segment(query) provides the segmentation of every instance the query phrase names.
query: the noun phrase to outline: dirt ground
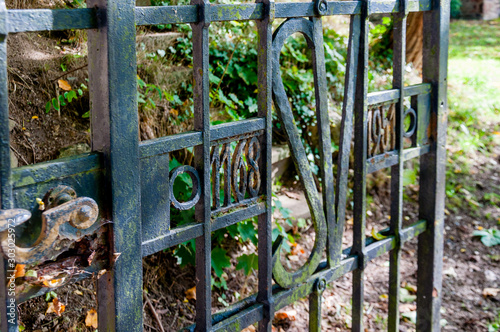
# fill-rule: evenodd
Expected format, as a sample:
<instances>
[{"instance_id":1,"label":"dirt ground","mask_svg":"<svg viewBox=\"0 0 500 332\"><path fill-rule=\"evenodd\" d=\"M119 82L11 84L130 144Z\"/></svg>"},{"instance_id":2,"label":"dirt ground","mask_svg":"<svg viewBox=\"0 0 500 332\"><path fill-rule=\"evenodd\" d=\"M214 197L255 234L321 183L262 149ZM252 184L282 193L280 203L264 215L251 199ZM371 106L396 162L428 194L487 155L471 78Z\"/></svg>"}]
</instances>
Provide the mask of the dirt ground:
<instances>
[{"instance_id":1,"label":"dirt ground","mask_svg":"<svg viewBox=\"0 0 500 332\"><path fill-rule=\"evenodd\" d=\"M79 50L71 46L58 43L48 34L9 35L9 99L12 137L11 145L19 166L53 159L66 153L65 148L73 149L69 153L86 152L89 144L89 120L83 117L88 108L88 91L76 102L61 110L60 114L53 108L46 114L45 104L55 95L57 81L61 76L76 88L86 81L85 57L78 57ZM495 227L500 217L499 208L484 201L484 208L472 211L467 204L455 210L447 210L443 268L443 329L453 331L487 331L488 324L497 318L500 307L500 296L483 296L484 288L500 288L500 251L498 247L487 247L471 235L475 229ZM173 331L191 324L195 316L195 299L188 299L189 290L195 285L193 267L179 268L170 252L162 252L144 259L144 307L145 331L159 331L160 323L166 331ZM20 320L26 331L94 331L84 323L89 311L96 308L95 277L57 290L57 296L67 306L63 314L47 313L48 302L43 298L32 299L19 306ZM365 331L378 331L386 328L388 299L388 254L370 262L366 272L365 297ZM352 310L350 299L352 283L350 273L333 283L325 290L322 314L324 331L344 331L349 329ZM500 192L500 147L496 147L491 157L478 157L469 173L459 175L465 183L472 183L482 192ZM407 289L406 300L400 307L401 312L407 314L415 311L414 295L416 282L416 240L406 243L401 258L402 287ZM257 285L256 272L248 278L235 269L236 261L234 254L232 267L227 269L228 289L224 294L228 303L236 302L235 291L243 298L253 293ZM374 227L379 230L388 225L387 215L389 203L387 182L371 190L370 194L374 197L369 208L373 215L369 218L367 233ZM276 319L275 326L278 331L307 331L308 313L307 298L279 311L287 313L287 319ZM314 234L310 228L303 230L297 246L304 248L304 252L287 258L294 266L304 260L314 241ZM410 185L406 188L409 199L404 205L408 222L416 220L416 205L414 200L418 187ZM214 312L225 307L219 291L213 290ZM349 247L351 240L352 221L348 215L344 245ZM409 317L402 320L402 331L413 331L414 325ZM233 247L237 250L251 252L255 247ZM59 36L68 40L76 35ZM66 73L61 70L61 63L65 63Z\"/></svg>"}]
</instances>

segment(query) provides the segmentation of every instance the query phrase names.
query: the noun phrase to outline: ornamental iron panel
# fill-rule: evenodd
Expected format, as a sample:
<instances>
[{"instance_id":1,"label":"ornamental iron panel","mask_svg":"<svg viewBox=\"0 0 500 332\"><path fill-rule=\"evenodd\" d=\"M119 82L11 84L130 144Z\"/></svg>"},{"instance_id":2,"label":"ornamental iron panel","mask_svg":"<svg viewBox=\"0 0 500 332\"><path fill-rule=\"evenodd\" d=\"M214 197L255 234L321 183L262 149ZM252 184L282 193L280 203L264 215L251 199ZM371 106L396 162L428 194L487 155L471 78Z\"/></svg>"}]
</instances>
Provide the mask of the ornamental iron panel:
<instances>
[{"instance_id":1,"label":"ornamental iron panel","mask_svg":"<svg viewBox=\"0 0 500 332\"><path fill-rule=\"evenodd\" d=\"M54 10L7 10L3 0L0 7L0 175L1 187L0 240L4 258L4 268L0 269L0 282L7 285L15 263L44 264L76 246L83 252L97 240L109 243L108 249L87 254L87 263L76 262L82 269L67 272L68 280L79 280L105 268L106 272L98 281L99 331L142 331L142 258L191 239L196 239L196 324L185 329L200 331L236 331L258 321L260 331L270 331L274 312L302 297L309 296L309 331L320 331L322 294L327 284L353 271L353 331L363 331L364 269L371 260L390 251L389 311L388 330L399 331L400 251L405 242L418 236L417 331L439 331L441 288L444 200L446 122L446 90L449 11L449 0L377 0L290 2L263 0L241 4L212 4L207 0L194 0L186 6L136 7L134 0L87 0L88 9ZM8 33L49 30L88 29L92 153L13 169L10 165L8 116L7 43ZM193 32L193 69L194 131L139 142L135 45L136 25L191 24ZM210 125L209 102L209 27L211 22L256 20L258 33L258 113L256 118L218 125ZM272 243L271 204L271 152L273 104L287 140L310 210L316 236L314 247L306 263L293 273L286 270L280 260L282 237ZM258 215L258 292L219 313L211 314L211 232ZM303 34L312 54L320 160L321 193L317 188L282 81L279 61L281 49L293 33ZM322 16L350 15L350 27L337 173L334 178L329 124ZM368 94L368 20L371 14L392 14L394 21L393 89ZM383 241L365 237L366 217L366 179L368 174L384 168L391 168L391 195L390 226ZM424 11L423 84L404 85L406 20L408 12ZM407 227L402 226L403 186L403 163L413 158L420 158L419 222ZM14 297L5 286L0 289L1 331L17 331L17 311L11 305L45 293L47 288L30 286ZM354 219L352 248L342 249L342 243L348 187L349 155L354 155ZM170 152L194 147L194 164L169 168ZM173 192L174 181L184 172L190 177L193 185L186 201L181 202ZM195 209L195 221L178 227L171 224L171 210L186 210ZM9 231L14 226L33 246L15 246ZM283 19L278 28L273 29L273 21ZM409 117L409 126L405 128L404 119ZM410 100L410 107L405 107L405 98Z\"/></svg>"}]
</instances>

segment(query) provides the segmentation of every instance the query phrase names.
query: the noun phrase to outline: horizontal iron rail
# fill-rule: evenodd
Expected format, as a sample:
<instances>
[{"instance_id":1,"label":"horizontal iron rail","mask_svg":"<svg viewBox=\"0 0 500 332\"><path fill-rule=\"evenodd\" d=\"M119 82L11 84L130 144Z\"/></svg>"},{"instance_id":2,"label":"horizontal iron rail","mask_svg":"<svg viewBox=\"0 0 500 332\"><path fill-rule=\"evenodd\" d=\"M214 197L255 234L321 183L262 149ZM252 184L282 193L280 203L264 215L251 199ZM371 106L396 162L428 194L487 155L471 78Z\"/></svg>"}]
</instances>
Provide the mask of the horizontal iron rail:
<instances>
[{"instance_id":1,"label":"horizontal iron rail","mask_svg":"<svg viewBox=\"0 0 500 332\"><path fill-rule=\"evenodd\" d=\"M93 8L80 8L78 9L28 9L24 10L14 9L8 10L8 32L11 33L76 29L98 29L97 16L97 10ZM135 19L137 25L177 24L198 22L198 10L197 5L180 6L135 7ZM260 20L264 18L263 3L251 4L229 4L211 5L212 22L231 21ZM276 13L276 18L304 17L316 16L313 2L305 3L275 3ZM362 1L328 1L328 10L324 16L341 15L351 15L360 14ZM371 14L394 13L398 12L400 7L400 1L370 1ZM427 11L432 9L432 0L409 0L409 11Z\"/></svg>"},{"instance_id":2,"label":"horizontal iron rail","mask_svg":"<svg viewBox=\"0 0 500 332\"><path fill-rule=\"evenodd\" d=\"M380 91L369 93L367 96L367 101L369 106L388 102L397 102L400 97L400 93L399 89L391 89L389 90ZM422 83L409 86L404 88L404 96L407 97L412 97L412 96L428 94L431 92L431 85L428 83Z\"/></svg>"},{"instance_id":3,"label":"horizontal iron rail","mask_svg":"<svg viewBox=\"0 0 500 332\"><path fill-rule=\"evenodd\" d=\"M373 157L367 160L367 173L372 173L379 170L398 164L399 160L398 151L394 150ZM407 148L402 151L402 162L421 156L429 152L431 148L430 144L419 147Z\"/></svg>"},{"instance_id":4,"label":"horizontal iron rail","mask_svg":"<svg viewBox=\"0 0 500 332\"><path fill-rule=\"evenodd\" d=\"M329 283L334 281L344 275L357 269L359 258L355 255L349 256L351 248L347 248L342 252L345 257L338 265L332 268L328 268L326 260L322 262L315 273L311 276L307 282L295 288L289 289L283 289L276 285L273 288L274 310L276 311L296 301L309 295L313 290L318 279L323 278ZM263 305L256 302L256 295L254 294L226 309L212 316L213 331L232 330L240 330L262 319L263 311ZM392 250L396 245L396 240L394 236L388 236L387 238L378 241L370 237L366 239L366 260L370 261ZM427 221L421 220L408 227L403 229L401 233L401 242L403 243L408 241L424 232L427 228ZM181 331L194 331L195 326L191 325Z\"/></svg>"},{"instance_id":5,"label":"horizontal iron rail","mask_svg":"<svg viewBox=\"0 0 500 332\"><path fill-rule=\"evenodd\" d=\"M140 157L141 159L163 154L190 147L196 146L202 144L202 131L192 131L190 132L182 133L159 138L145 141L140 143ZM218 141L235 137L235 141L240 136L263 130L265 129L265 118L253 118L255 119L250 119L221 124L212 126L210 134L212 145L221 143Z\"/></svg>"}]
</instances>

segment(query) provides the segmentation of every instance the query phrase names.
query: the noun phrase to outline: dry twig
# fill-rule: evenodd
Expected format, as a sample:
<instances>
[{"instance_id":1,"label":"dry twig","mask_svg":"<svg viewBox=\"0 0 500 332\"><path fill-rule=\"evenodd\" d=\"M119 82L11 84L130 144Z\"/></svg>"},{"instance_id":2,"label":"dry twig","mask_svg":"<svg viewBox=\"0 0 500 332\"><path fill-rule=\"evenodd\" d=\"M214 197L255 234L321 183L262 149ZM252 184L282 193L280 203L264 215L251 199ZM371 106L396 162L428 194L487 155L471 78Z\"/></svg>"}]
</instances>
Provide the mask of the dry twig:
<instances>
[{"instance_id":1,"label":"dry twig","mask_svg":"<svg viewBox=\"0 0 500 332\"><path fill-rule=\"evenodd\" d=\"M153 305L149 299L145 291L143 294L144 298L150 309L151 310L154 317L157 322L161 332L165 332L165 331L162 324L160 319Z\"/></svg>"}]
</instances>

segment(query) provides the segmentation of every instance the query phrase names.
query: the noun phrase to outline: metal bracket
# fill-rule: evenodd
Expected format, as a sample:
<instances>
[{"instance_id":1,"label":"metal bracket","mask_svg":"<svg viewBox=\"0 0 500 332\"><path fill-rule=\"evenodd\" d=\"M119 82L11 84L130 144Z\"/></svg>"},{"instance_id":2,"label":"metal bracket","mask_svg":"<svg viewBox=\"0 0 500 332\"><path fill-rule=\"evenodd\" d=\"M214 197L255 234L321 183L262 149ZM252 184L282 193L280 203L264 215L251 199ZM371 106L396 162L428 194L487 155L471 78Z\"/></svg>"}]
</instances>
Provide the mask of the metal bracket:
<instances>
[{"instance_id":1,"label":"metal bracket","mask_svg":"<svg viewBox=\"0 0 500 332\"><path fill-rule=\"evenodd\" d=\"M328 12L328 4L327 0L316 0L315 3L315 10L317 15L319 16L323 16L327 14Z\"/></svg>"},{"instance_id":2,"label":"metal bracket","mask_svg":"<svg viewBox=\"0 0 500 332\"><path fill-rule=\"evenodd\" d=\"M96 202L92 198L84 197L77 198L75 191L71 188L66 186L59 186L50 190L45 196L43 200L43 205L47 208L42 214L42 226L40 234L38 238L31 247L18 247L15 243L15 233L14 228L30 219L31 215L29 211L21 209L0 210L0 246L5 257L14 258L17 263L26 264L31 264L53 259L59 254L70 247L73 243L80 240L87 234L78 230L84 230L90 227L96 222L98 215L98 207Z\"/></svg>"}]
</instances>

